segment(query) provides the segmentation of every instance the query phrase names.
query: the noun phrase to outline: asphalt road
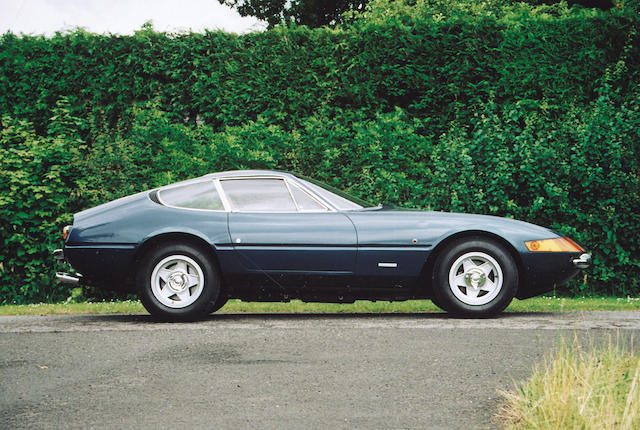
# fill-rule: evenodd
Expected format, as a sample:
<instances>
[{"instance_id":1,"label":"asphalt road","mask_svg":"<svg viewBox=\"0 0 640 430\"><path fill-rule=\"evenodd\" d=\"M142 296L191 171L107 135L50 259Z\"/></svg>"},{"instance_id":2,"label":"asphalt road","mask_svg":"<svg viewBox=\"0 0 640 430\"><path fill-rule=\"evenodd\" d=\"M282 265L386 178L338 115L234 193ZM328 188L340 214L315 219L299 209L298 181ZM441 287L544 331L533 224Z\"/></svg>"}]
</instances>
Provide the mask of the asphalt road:
<instances>
[{"instance_id":1,"label":"asphalt road","mask_svg":"<svg viewBox=\"0 0 640 430\"><path fill-rule=\"evenodd\" d=\"M155 323L147 315L0 317L0 428L169 428L286 429L339 428L387 429L391 428L444 429L496 428L492 418L499 403L498 389L510 389L515 381L528 377L533 367L561 336L579 335L582 339L597 338L612 330L636 337L640 328L640 312L586 312L582 313L506 314L496 319L478 320L450 319L441 314L325 315L246 315L218 314L203 322L184 324Z\"/></svg>"}]
</instances>

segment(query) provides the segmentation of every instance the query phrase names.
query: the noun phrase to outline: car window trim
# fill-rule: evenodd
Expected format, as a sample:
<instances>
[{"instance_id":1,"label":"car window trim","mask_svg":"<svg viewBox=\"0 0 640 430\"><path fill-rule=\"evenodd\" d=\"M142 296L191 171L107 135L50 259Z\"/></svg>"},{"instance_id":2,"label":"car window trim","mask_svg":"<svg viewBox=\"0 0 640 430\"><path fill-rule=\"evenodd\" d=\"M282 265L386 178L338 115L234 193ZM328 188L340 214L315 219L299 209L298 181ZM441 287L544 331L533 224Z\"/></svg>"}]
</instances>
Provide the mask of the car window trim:
<instances>
[{"instance_id":1,"label":"car window trim","mask_svg":"<svg viewBox=\"0 0 640 430\"><path fill-rule=\"evenodd\" d=\"M337 212L340 210L332 204L321 196L306 187L294 176L290 177L292 178L286 177L284 179L290 181L293 185L298 187L301 190L306 193L318 203L322 206L328 209L328 212ZM304 213L321 213L325 211L311 212L313 211L301 212Z\"/></svg>"},{"instance_id":2,"label":"car window trim","mask_svg":"<svg viewBox=\"0 0 640 430\"><path fill-rule=\"evenodd\" d=\"M211 178L207 178L199 181L188 181L188 183L181 183L168 185L157 189L156 197L159 203L163 206L176 209L197 211L216 212L228 212L227 207L223 198L219 195L221 201L222 201L224 209L213 209L191 208L180 206L172 205L163 200L161 195L163 191L181 187L203 183L208 182L214 182ZM218 189L214 184L214 189L219 193Z\"/></svg>"},{"instance_id":3,"label":"car window trim","mask_svg":"<svg viewBox=\"0 0 640 430\"><path fill-rule=\"evenodd\" d=\"M330 209L333 212L347 212L352 210L350 209L342 209L337 206L332 202L314 190L306 186L306 181L293 175L292 180L293 183L313 197L319 202ZM338 197L344 198L330 191L325 189L324 191ZM322 188L318 184L317 187ZM360 209L352 209L355 210L362 210Z\"/></svg>"},{"instance_id":4,"label":"car window trim","mask_svg":"<svg viewBox=\"0 0 640 430\"><path fill-rule=\"evenodd\" d=\"M303 187L298 183L294 181L287 181L291 194L295 201L297 206L298 206L299 212L304 213L319 213L328 212L332 211L332 209L313 195L311 195L307 189ZM325 211L320 210L316 211L310 210L300 210L294 195L291 189L292 186L295 187L310 198L321 206L327 210L323 210Z\"/></svg>"},{"instance_id":5,"label":"car window trim","mask_svg":"<svg viewBox=\"0 0 640 430\"><path fill-rule=\"evenodd\" d=\"M285 176L277 175L257 175L255 176L235 176L229 177L205 178L202 180L191 180L186 183L173 184L158 188L156 194L158 202L163 206L175 209L212 212L234 212L257 213L315 213L336 212L340 211L312 190L307 189L304 184ZM269 211L265 210L247 211L234 210L221 184L221 181L228 180L249 180L251 179L276 179L284 181L290 196L296 207L296 211ZM213 209L191 208L173 205L163 200L161 195L163 191L190 185L197 184L211 182L215 189L223 205L224 209ZM291 190L291 186L295 186L323 207L327 209L326 211L306 211L300 210L298 203Z\"/></svg>"},{"instance_id":6,"label":"car window trim","mask_svg":"<svg viewBox=\"0 0 640 430\"><path fill-rule=\"evenodd\" d=\"M228 203L229 212L242 213L319 213L334 212L338 211L331 205L328 205L324 200L320 200L315 194L310 193L307 189L297 182L293 181L293 185L296 186L306 193L324 207L328 209L327 211L300 211L297 203L291 191L289 184L290 178L280 175L257 175L255 176L233 176L216 178L217 181L224 196L223 201L223 205L227 206ZM262 210L238 210L234 209L229 201L223 188L221 182L228 180L250 180L253 179L271 179L282 180L284 181L290 196L293 202L296 207L296 211L284 211Z\"/></svg>"},{"instance_id":7,"label":"car window trim","mask_svg":"<svg viewBox=\"0 0 640 430\"><path fill-rule=\"evenodd\" d=\"M327 184L321 182L309 177L305 177L301 175L303 177L295 177L297 184L310 192L312 192L320 198L321 198L328 203L338 211L343 212L357 211L369 209L373 209L382 207L381 205L375 206L364 206L359 203L352 200L349 198L354 198L347 193ZM322 193L318 193L314 188L320 189L325 193L329 194L336 197L341 200L344 200L358 207L356 208L344 208L339 206L335 203L327 198ZM331 189L325 188L325 186L336 189L334 190L346 195L344 196L332 191ZM366 204L371 203L356 198Z\"/></svg>"},{"instance_id":8,"label":"car window trim","mask_svg":"<svg viewBox=\"0 0 640 430\"><path fill-rule=\"evenodd\" d=\"M231 204L226 195L220 183L220 178L215 178L213 181L216 188L219 194L226 212L232 212L231 208Z\"/></svg>"},{"instance_id":9,"label":"car window trim","mask_svg":"<svg viewBox=\"0 0 640 430\"><path fill-rule=\"evenodd\" d=\"M284 178L284 182L288 192L296 208L296 212L301 212L298 204L295 198L294 197L289 184L287 180L285 179Z\"/></svg>"}]
</instances>

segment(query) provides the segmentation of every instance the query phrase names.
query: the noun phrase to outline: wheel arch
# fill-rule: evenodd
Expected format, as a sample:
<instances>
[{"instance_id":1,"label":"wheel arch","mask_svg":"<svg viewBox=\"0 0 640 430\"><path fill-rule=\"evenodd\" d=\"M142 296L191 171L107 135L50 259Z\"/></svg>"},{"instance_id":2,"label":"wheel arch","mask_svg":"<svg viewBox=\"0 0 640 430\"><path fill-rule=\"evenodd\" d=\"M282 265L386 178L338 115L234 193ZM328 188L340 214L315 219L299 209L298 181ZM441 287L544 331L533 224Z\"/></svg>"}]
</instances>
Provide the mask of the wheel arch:
<instances>
[{"instance_id":1,"label":"wheel arch","mask_svg":"<svg viewBox=\"0 0 640 430\"><path fill-rule=\"evenodd\" d=\"M205 251L218 271L222 280L222 273L219 260L217 255L215 246L198 236L190 233L176 232L165 232L148 238L138 246L133 259L133 264L129 271L131 276L135 276L135 271L140 261L149 250L166 243L174 243L189 244L198 247Z\"/></svg>"},{"instance_id":2,"label":"wheel arch","mask_svg":"<svg viewBox=\"0 0 640 430\"><path fill-rule=\"evenodd\" d=\"M420 279L418 286L419 289L418 294L423 294L426 292L429 297L433 295L432 290L433 268L439 256L447 247L451 243L459 239L476 237L487 238L492 240L503 246L515 261L518 273L518 288L516 292L516 297L524 287L524 282L525 276L523 263L520 255L514 246L508 241L497 234L483 230L466 230L454 233L448 236L439 242L429 254L421 272Z\"/></svg>"}]
</instances>

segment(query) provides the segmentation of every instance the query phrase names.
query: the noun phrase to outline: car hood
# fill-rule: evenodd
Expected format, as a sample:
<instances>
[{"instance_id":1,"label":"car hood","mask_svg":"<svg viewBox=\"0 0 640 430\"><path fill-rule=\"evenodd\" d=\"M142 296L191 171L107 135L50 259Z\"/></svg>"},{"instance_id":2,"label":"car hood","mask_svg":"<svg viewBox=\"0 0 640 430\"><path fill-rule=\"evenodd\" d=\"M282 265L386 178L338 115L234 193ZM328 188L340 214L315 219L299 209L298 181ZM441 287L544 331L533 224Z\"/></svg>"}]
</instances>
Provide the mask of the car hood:
<instances>
[{"instance_id":1,"label":"car hood","mask_svg":"<svg viewBox=\"0 0 640 430\"><path fill-rule=\"evenodd\" d=\"M510 242L517 249L522 249L525 241L560 237L557 233L547 228L526 222L512 219L486 215L400 209L383 207L372 210L345 212L355 225L358 232L358 239L360 244L386 244L403 245L409 243L416 243L434 246L445 238L458 233L467 232L487 232L498 236Z\"/></svg>"}]
</instances>

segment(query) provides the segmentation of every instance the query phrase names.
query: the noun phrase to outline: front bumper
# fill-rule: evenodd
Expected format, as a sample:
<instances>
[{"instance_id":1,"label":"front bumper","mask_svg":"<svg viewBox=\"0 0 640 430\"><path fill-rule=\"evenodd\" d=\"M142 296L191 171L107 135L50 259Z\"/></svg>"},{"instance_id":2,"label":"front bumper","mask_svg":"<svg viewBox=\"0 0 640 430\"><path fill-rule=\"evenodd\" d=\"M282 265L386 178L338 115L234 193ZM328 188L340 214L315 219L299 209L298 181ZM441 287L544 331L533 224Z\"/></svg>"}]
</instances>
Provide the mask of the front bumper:
<instances>
[{"instance_id":1,"label":"front bumper","mask_svg":"<svg viewBox=\"0 0 640 430\"><path fill-rule=\"evenodd\" d=\"M524 299L542 294L562 286L580 273L580 271L589 267L591 260L591 254L583 252L527 252L521 254L522 267L519 290L516 296L519 299Z\"/></svg>"},{"instance_id":2,"label":"front bumper","mask_svg":"<svg viewBox=\"0 0 640 430\"><path fill-rule=\"evenodd\" d=\"M71 274L64 272L56 272L55 276L57 281L61 283L75 285L79 285L83 283L83 276L79 273ZM57 264L62 265L67 261L65 261L63 249L55 249L53 252L53 256Z\"/></svg>"}]
</instances>

